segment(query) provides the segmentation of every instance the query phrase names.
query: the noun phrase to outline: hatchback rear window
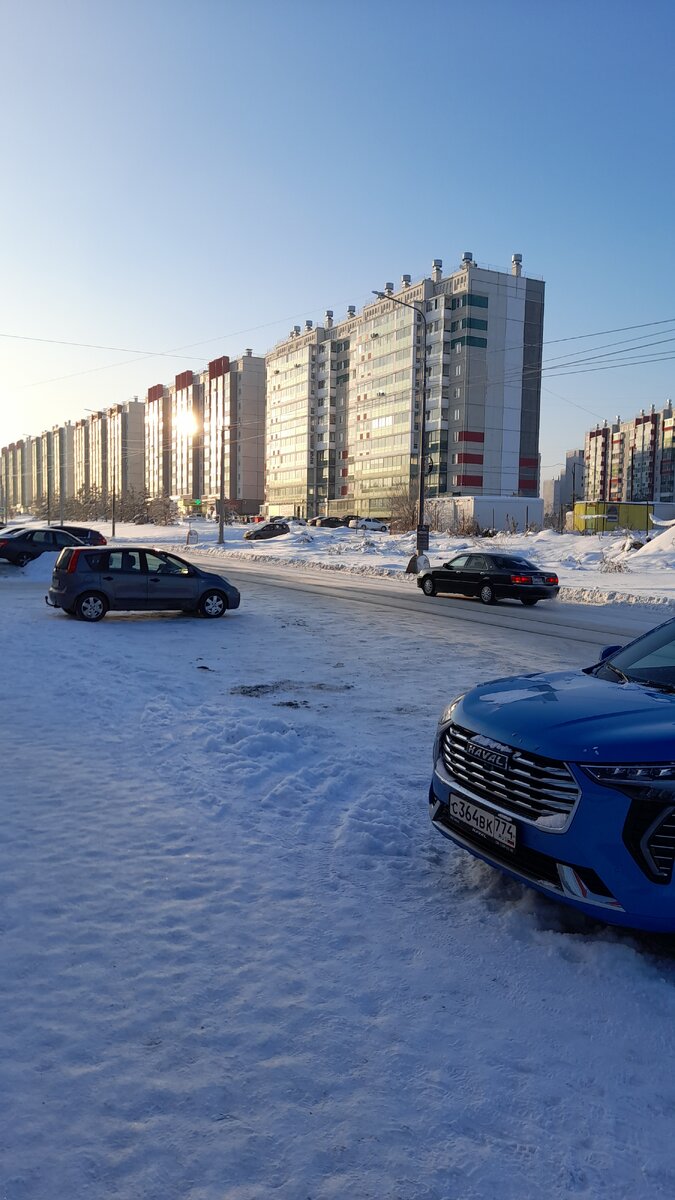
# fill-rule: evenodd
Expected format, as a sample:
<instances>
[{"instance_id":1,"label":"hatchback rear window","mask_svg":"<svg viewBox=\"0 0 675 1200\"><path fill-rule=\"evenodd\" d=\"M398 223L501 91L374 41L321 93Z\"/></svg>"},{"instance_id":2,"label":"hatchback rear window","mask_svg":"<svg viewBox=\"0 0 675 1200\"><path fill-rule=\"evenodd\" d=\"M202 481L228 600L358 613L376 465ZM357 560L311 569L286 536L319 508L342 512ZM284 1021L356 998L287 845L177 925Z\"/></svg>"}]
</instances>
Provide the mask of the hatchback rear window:
<instances>
[{"instance_id":1,"label":"hatchback rear window","mask_svg":"<svg viewBox=\"0 0 675 1200\"><path fill-rule=\"evenodd\" d=\"M73 547L69 547L62 550L58 556L55 565L55 569L67 569L71 557L73 552Z\"/></svg>"},{"instance_id":2,"label":"hatchback rear window","mask_svg":"<svg viewBox=\"0 0 675 1200\"><path fill-rule=\"evenodd\" d=\"M79 570L88 571L99 571L107 568L107 552L99 552L97 553L88 553L79 555L77 566Z\"/></svg>"}]
</instances>

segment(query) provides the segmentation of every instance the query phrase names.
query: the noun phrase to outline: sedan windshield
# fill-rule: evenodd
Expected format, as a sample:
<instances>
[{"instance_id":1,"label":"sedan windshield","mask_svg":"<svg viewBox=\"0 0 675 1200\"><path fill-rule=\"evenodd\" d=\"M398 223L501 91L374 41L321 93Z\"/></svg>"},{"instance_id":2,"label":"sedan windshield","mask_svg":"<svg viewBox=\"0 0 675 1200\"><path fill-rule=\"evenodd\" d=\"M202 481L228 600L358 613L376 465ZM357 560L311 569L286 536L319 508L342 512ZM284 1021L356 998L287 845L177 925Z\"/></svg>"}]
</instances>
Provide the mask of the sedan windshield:
<instances>
[{"instance_id":1,"label":"sedan windshield","mask_svg":"<svg viewBox=\"0 0 675 1200\"><path fill-rule=\"evenodd\" d=\"M675 620L653 631L625 648L611 655L595 669L595 674L602 678L615 679L619 677L622 681L635 682L669 691L675 688Z\"/></svg>"}]
</instances>

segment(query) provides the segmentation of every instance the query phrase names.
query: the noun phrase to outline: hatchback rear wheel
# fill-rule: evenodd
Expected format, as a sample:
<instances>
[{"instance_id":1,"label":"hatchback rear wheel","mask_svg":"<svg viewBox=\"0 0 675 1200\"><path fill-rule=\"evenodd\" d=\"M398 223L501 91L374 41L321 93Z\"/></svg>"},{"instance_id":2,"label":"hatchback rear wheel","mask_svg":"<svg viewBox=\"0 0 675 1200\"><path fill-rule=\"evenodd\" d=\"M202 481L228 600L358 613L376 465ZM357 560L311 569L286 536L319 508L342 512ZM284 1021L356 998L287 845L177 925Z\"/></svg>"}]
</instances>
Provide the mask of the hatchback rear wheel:
<instances>
[{"instance_id":1,"label":"hatchback rear wheel","mask_svg":"<svg viewBox=\"0 0 675 1200\"><path fill-rule=\"evenodd\" d=\"M480 589L479 595L481 602L487 605L493 604L495 601L495 596L493 588L488 584L483 584Z\"/></svg>"},{"instance_id":2,"label":"hatchback rear wheel","mask_svg":"<svg viewBox=\"0 0 675 1200\"><path fill-rule=\"evenodd\" d=\"M224 615L227 607L225 598L221 592L216 590L212 590L205 593L202 597L200 601L198 610L201 615L208 618L218 618Z\"/></svg>"},{"instance_id":3,"label":"hatchback rear wheel","mask_svg":"<svg viewBox=\"0 0 675 1200\"><path fill-rule=\"evenodd\" d=\"M105 616L107 609L107 605L104 598L101 594L94 592L89 593L85 593L78 598L75 605L75 614L80 619L92 623L100 620Z\"/></svg>"},{"instance_id":4,"label":"hatchback rear wheel","mask_svg":"<svg viewBox=\"0 0 675 1200\"><path fill-rule=\"evenodd\" d=\"M32 555L25 553L20 553L15 560L17 565L22 568L26 565L32 560Z\"/></svg>"}]
</instances>

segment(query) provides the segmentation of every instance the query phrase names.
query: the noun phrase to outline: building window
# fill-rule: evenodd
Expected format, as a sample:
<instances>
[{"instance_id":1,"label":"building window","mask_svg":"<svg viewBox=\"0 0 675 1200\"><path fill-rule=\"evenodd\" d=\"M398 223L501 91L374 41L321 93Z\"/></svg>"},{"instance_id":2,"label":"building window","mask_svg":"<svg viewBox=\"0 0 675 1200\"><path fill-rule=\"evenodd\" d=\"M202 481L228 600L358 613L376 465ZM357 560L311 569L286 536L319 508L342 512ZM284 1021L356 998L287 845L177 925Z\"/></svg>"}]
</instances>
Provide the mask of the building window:
<instances>
[{"instance_id":1,"label":"building window","mask_svg":"<svg viewBox=\"0 0 675 1200\"><path fill-rule=\"evenodd\" d=\"M488 339L474 336L467 336L466 341L467 346L482 348L487 348L487 340Z\"/></svg>"},{"instance_id":2,"label":"building window","mask_svg":"<svg viewBox=\"0 0 675 1200\"><path fill-rule=\"evenodd\" d=\"M461 409L457 408L454 411L454 420L457 421L460 419L460 410Z\"/></svg>"}]
</instances>

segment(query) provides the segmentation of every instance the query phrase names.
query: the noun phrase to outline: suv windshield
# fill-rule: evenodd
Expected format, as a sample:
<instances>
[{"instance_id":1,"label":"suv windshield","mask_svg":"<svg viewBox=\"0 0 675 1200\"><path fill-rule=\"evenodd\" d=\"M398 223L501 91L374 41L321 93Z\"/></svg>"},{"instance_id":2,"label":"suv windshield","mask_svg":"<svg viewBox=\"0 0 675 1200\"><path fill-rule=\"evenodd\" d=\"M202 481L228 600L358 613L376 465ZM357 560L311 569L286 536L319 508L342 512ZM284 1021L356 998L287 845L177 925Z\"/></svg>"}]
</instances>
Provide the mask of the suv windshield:
<instances>
[{"instance_id":1,"label":"suv windshield","mask_svg":"<svg viewBox=\"0 0 675 1200\"><path fill-rule=\"evenodd\" d=\"M632 645L611 655L595 669L593 673L602 678L617 680L622 677L625 681L634 682L670 690L675 688L675 620L665 626L651 632Z\"/></svg>"}]
</instances>

